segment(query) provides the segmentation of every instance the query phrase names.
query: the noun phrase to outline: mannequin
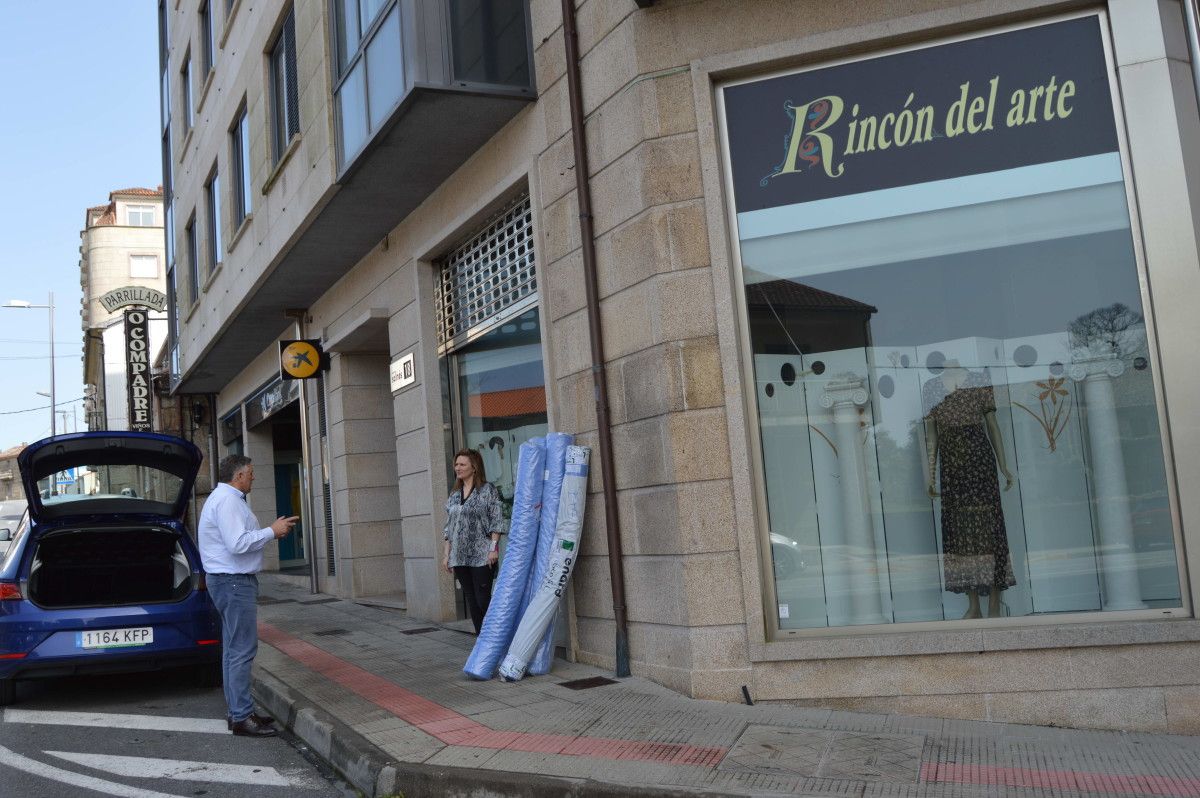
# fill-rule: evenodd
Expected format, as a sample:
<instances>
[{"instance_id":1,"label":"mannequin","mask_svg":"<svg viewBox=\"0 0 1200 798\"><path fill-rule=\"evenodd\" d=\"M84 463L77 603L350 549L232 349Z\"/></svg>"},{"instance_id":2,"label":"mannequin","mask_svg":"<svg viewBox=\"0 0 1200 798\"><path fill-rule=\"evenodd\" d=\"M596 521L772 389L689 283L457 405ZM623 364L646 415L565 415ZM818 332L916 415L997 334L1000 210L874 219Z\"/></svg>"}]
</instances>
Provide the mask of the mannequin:
<instances>
[{"instance_id":1,"label":"mannequin","mask_svg":"<svg viewBox=\"0 0 1200 798\"><path fill-rule=\"evenodd\" d=\"M994 391L983 374L971 372L954 359L947 359L942 374L923 385L924 425L929 454L927 493L932 498L942 497L942 535L946 590L967 594L968 606L964 619L981 618L980 595L988 596L988 618L1001 615L1000 592L1015 584L1000 498L997 467L1005 480L1004 490L1012 489L1013 477L1007 464L1003 440L995 415ZM937 487L940 472L941 492Z\"/></svg>"}]
</instances>

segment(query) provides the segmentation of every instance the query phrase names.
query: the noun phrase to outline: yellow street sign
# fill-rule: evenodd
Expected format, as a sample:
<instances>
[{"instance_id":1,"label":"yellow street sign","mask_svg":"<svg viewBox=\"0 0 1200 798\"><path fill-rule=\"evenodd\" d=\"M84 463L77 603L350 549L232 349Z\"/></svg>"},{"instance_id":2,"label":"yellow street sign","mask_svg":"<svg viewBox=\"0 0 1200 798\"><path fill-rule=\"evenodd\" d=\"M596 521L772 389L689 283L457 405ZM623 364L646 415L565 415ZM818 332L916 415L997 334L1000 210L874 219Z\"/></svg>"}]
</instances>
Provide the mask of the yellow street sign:
<instances>
[{"instance_id":1,"label":"yellow street sign","mask_svg":"<svg viewBox=\"0 0 1200 798\"><path fill-rule=\"evenodd\" d=\"M292 340L280 342L280 373L282 379L306 379L314 376L319 371L325 369L324 354L318 340Z\"/></svg>"}]
</instances>

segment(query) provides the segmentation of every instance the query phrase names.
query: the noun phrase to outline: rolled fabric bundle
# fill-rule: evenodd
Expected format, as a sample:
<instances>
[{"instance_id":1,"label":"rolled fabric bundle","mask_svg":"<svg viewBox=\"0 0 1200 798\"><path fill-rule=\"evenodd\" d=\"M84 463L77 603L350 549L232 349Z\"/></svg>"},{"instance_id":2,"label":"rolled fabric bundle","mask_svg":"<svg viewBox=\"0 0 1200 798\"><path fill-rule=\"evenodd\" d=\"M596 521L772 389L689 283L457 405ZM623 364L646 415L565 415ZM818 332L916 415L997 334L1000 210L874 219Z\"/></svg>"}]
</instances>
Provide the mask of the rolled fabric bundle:
<instances>
[{"instance_id":1,"label":"rolled fabric bundle","mask_svg":"<svg viewBox=\"0 0 1200 798\"><path fill-rule=\"evenodd\" d=\"M587 483L590 448L570 445L567 452L565 471L557 517L555 540L546 572L521 619L500 669L500 676L507 681L515 681L523 677L531 659L553 619L578 557L579 543L587 496Z\"/></svg>"},{"instance_id":2,"label":"rolled fabric bundle","mask_svg":"<svg viewBox=\"0 0 1200 798\"><path fill-rule=\"evenodd\" d=\"M508 542L487 612L475 644L462 672L481 680L491 679L512 638L519 616L520 605L523 598L537 541L546 450L544 438L532 438L520 446Z\"/></svg>"}]
</instances>

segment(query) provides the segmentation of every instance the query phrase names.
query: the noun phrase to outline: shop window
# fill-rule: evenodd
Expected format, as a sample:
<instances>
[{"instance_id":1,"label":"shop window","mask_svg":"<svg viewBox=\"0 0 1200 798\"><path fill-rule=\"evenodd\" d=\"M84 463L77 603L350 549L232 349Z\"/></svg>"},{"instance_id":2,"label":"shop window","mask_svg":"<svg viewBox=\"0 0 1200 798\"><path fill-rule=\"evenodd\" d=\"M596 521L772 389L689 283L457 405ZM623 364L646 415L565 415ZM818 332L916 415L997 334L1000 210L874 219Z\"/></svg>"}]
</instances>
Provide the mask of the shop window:
<instances>
[{"instance_id":1,"label":"shop window","mask_svg":"<svg viewBox=\"0 0 1200 798\"><path fill-rule=\"evenodd\" d=\"M1091 16L722 87L723 105L768 526L761 546L773 562L773 627L778 630L1146 609L1169 612L1183 604L1154 371L1100 17Z\"/></svg>"}]
</instances>

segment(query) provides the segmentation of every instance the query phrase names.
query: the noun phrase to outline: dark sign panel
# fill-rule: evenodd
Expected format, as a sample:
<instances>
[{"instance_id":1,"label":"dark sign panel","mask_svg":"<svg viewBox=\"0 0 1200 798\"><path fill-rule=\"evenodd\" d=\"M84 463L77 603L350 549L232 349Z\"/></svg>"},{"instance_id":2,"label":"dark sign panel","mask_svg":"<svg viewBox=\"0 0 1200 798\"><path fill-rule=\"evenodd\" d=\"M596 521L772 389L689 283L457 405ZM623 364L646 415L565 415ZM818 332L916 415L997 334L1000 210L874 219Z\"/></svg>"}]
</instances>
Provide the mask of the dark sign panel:
<instances>
[{"instance_id":1,"label":"dark sign panel","mask_svg":"<svg viewBox=\"0 0 1200 798\"><path fill-rule=\"evenodd\" d=\"M150 385L149 342L148 312L144 310L130 310L125 313L124 323L125 328L127 385L129 430L147 432L152 430Z\"/></svg>"},{"instance_id":2,"label":"dark sign panel","mask_svg":"<svg viewBox=\"0 0 1200 798\"><path fill-rule=\"evenodd\" d=\"M1082 18L732 86L723 89L736 206L738 213L1116 151L1118 146L1098 16Z\"/></svg>"}]
</instances>

